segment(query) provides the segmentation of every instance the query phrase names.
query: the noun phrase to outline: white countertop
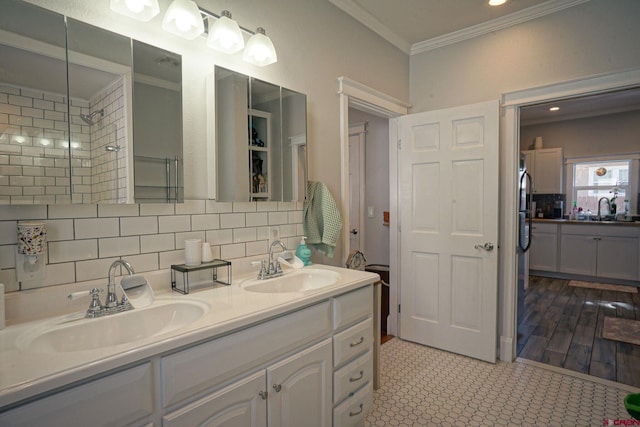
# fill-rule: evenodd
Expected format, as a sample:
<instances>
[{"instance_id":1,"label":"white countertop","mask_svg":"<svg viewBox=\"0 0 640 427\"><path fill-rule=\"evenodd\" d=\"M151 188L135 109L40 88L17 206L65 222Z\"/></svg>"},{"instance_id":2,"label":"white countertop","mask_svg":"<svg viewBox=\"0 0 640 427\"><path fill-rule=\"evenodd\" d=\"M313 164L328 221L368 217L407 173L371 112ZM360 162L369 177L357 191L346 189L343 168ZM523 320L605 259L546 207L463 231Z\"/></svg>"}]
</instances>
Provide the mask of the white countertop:
<instances>
[{"instance_id":1,"label":"white countertop","mask_svg":"<svg viewBox=\"0 0 640 427\"><path fill-rule=\"evenodd\" d=\"M61 353L41 353L20 350L15 341L22 335L46 322L50 322L51 318L15 324L0 331L0 411L4 407L66 385L127 365L241 328L319 302L378 280L378 276L372 273L314 264L312 268L337 271L341 277L337 283L323 288L302 293L258 293L245 291L241 283L248 278L254 278L254 273L234 278L231 285L192 292L188 296L170 292L170 283L162 284L161 288L167 292L158 293L158 284L153 282L152 274L144 274L153 285L157 299L196 300L209 304L211 308L204 316L187 326L164 334L130 343L92 350ZM156 277L167 278L167 273Z\"/></svg>"}]
</instances>

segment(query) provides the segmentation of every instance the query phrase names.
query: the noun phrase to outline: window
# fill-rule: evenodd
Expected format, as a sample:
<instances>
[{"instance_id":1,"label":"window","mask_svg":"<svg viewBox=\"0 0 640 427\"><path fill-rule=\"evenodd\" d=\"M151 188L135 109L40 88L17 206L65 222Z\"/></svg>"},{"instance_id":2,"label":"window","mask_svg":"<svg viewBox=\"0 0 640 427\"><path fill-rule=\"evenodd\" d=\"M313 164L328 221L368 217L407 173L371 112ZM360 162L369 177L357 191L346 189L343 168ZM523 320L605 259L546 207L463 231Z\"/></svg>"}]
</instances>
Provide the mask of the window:
<instances>
[{"instance_id":1,"label":"window","mask_svg":"<svg viewBox=\"0 0 640 427\"><path fill-rule=\"evenodd\" d=\"M632 195L630 185L633 166L631 159L611 160L582 159L573 163L572 197L572 201L577 201L577 205L585 211L589 210L594 213L598 211L598 202L603 196L610 200L615 194L611 191L614 187L618 189L618 194L615 201L620 213L624 212L625 206L624 201L632 199ZM633 206L629 202L629 207Z\"/></svg>"}]
</instances>

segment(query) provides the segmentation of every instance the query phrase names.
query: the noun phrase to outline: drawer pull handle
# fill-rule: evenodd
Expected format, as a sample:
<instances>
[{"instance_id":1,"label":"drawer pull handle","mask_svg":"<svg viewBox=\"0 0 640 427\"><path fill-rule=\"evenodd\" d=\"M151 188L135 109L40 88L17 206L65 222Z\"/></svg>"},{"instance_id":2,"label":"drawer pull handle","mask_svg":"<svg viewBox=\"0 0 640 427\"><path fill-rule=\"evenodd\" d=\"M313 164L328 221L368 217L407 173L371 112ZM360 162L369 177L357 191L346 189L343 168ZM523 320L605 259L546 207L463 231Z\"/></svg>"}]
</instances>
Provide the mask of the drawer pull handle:
<instances>
[{"instance_id":1,"label":"drawer pull handle","mask_svg":"<svg viewBox=\"0 0 640 427\"><path fill-rule=\"evenodd\" d=\"M275 384L274 383L273 388L276 392L280 392L282 387L281 386L280 384Z\"/></svg>"},{"instance_id":2,"label":"drawer pull handle","mask_svg":"<svg viewBox=\"0 0 640 427\"><path fill-rule=\"evenodd\" d=\"M363 411L363 406L362 402L359 406L359 410L356 412L351 412L350 410L349 415L351 417L356 416L362 413Z\"/></svg>"},{"instance_id":3,"label":"drawer pull handle","mask_svg":"<svg viewBox=\"0 0 640 427\"><path fill-rule=\"evenodd\" d=\"M364 374L363 370L360 370L359 375L358 377L350 377L349 380L351 382L355 382L361 380L363 378Z\"/></svg>"},{"instance_id":4,"label":"drawer pull handle","mask_svg":"<svg viewBox=\"0 0 640 427\"><path fill-rule=\"evenodd\" d=\"M350 347L354 347L363 343L364 341L364 336L361 336L359 341L350 343Z\"/></svg>"},{"instance_id":5,"label":"drawer pull handle","mask_svg":"<svg viewBox=\"0 0 640 427\"><path fill-rule=\"evenodd\" d=\"M259 394L260 397L264 400L266 400L268 396L268 392L264 391L260 391Z\"/></svg>"}]
</instances>

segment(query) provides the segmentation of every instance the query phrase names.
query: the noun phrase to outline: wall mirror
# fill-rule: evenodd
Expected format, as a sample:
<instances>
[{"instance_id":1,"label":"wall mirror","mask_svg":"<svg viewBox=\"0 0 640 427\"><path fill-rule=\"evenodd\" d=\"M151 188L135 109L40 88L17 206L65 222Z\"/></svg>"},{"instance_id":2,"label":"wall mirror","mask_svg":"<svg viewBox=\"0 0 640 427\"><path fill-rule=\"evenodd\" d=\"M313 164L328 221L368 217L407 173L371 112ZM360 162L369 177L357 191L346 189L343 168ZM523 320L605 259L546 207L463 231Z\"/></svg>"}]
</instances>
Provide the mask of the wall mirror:
<instances>
[{"instance_id":1,"label":"wall mirror","mask_svg":"<svg viewBox=\"0 0 640 427\"><path fill-rule=\"evenodd\" d=\"M3 59L0 69L0 203L8 204L175 202L182 201L182 151L181 62L180 56L59 14L15 0L3 0L3 12L0 18L0 53Z\"/></svg>"},{"instance_id":2,"label":"wall mirror","mask_svg":"<svg viewBox=\"0 0 640 427\"><path fill-rule=\"evenodd\" d=\"M217 184L216 199L222 201L304 201L307 177L306 112L306 95L220 67L215 67L216 162Z\"/></svg>"}]
</instances>

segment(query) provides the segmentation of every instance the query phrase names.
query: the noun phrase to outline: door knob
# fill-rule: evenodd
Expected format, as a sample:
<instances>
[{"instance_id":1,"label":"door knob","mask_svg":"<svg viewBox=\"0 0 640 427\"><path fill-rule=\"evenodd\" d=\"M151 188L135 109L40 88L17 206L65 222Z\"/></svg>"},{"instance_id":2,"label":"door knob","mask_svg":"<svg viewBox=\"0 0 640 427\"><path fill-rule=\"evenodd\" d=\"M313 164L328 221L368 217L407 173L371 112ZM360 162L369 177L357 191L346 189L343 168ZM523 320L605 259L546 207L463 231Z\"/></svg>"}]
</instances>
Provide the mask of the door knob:
<instances>
[{"instance_id":1,"label":"door knob","mask_svg":"<svg viewBox=\"0 0 640 427\"><path fill-rule=\"evenodd\" d=\"M478 244L473 247L476 249L482 249L489 252L493 250L494 249L494 245L491 243L487 242L483 245L478 245Z\"/></svg>"},{"instance_id":2,"label":"door knob","mask_svg":"<svg viewBox=\"0 0 640 427\"><path fill-rule=\"evenodd\" d=\"M355 229L353 229L349 232L354 235L357 235L358 234L358 230L354 228Z\"/></svg>"}]
</instances>

